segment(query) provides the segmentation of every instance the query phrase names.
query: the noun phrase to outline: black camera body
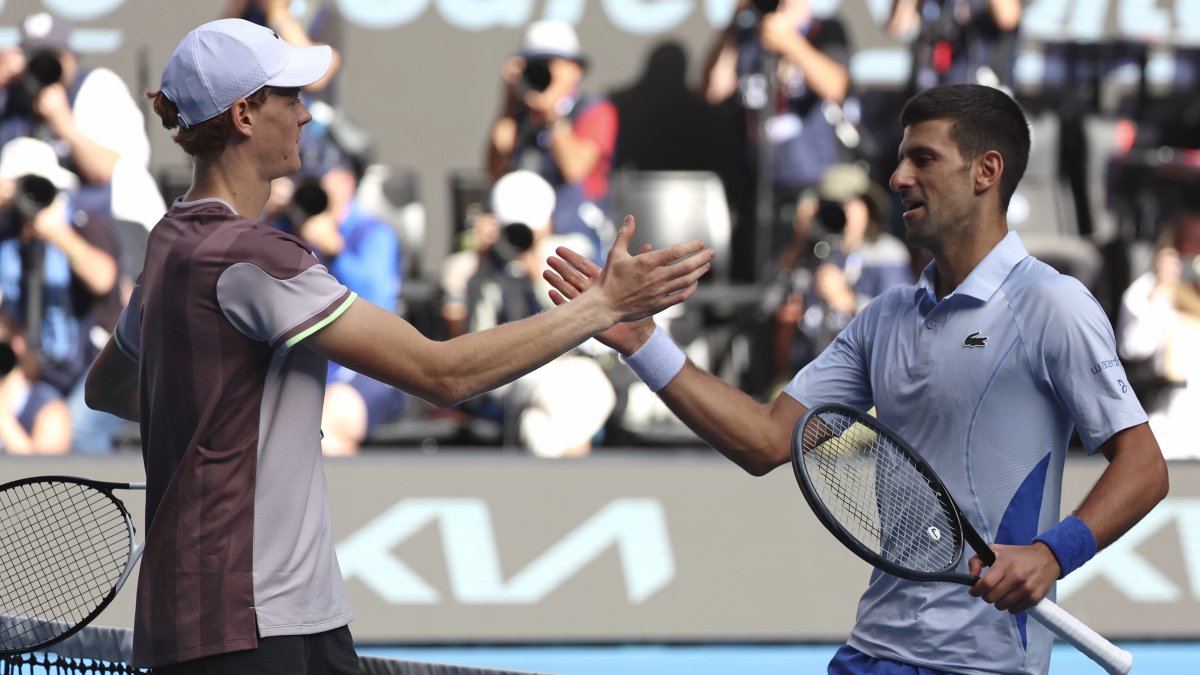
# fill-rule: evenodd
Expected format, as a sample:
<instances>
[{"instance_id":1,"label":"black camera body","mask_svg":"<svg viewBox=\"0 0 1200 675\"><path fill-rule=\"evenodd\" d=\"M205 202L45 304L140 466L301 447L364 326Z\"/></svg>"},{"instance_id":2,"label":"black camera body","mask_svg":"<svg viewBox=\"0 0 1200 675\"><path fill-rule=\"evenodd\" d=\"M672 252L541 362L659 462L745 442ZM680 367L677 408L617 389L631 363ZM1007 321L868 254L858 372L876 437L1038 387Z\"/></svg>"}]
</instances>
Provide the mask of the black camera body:
<instances>
[{"instance_id":1,"label":"black camera body","mask_svg":"<svg viewBox=\"0 0 1200 675\"><path fill-rule=\"evenodd\" d=\"M539 93L547 90L552 82L552 73L550 67L550 58L532 58L527 60L517 84L517 93L522 96L528 93Z\"/></svg>"},{"instance_id":2,"label":"black camera body","mask_svg":"<svg viewBox=\"0 0 1200 675\"><path fill-rule=\"evenodd\" d=\"M291 199L283 209L281 217L288 232L297 234L300 226L310 218L323 212L328 208L328 195L321 186L318 177L304 177L297 183Z\"/></svg>"},{"instance_id":3,"label":"black camera body","mask_svg":"<svg viewBox=\"0 0 1200 675\"><path fill-rule=\"evenodd\" d=\"M19 235L24 224L36 216L38 212L50 205L57 196L58 189L48 178L34 174L28 174L18 179L16 191L11 205L7 212L0 216L0 241L13 238Z\"/></svg>"},{"instance_id":4,"label":"black camera body","mask_svg":"<svg viewBox=\"0 0 1200 675\"><path fill-rule=\"evenodd\" d=\"M26 68L20 79L21 87L30 98L36 97L44 88L61 81L63 74L63 68L61 60L58 54L52 51L42 50L32 52L26 55Z\"/></svg>"},{"instance_id":5,"label":"black camera body","mask_svg":"<svg viewBox=\"0 0 1200 675\"><path fill-rule=\"evenodd\" d=\"M532 248L534 241L534 231L525 223L515 222L506 224L501 228L499 237L494 246L494 250L497 256L505 261L510 261Z\"/></svg>"}]
</instances>

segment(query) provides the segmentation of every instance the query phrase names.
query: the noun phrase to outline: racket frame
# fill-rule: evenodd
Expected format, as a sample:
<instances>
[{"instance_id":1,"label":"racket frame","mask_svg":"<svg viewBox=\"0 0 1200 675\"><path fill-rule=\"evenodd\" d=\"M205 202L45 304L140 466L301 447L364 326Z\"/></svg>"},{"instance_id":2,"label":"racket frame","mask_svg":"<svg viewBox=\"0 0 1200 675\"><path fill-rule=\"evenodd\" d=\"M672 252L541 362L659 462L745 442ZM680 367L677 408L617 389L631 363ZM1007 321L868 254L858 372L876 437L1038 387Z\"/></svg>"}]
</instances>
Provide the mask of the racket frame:
<instances>
[{"instance_id":1,"label":"racket frame","mask_svg":"<svg viewBox=\"0 0 1200 675\"><path fill-rule=\"evenodd\" d=\"M7 656L38 651L67 639L87 626L107 608L127 580L143 551L144 543L135 542L135 530L131 516L121 499L112 492L117 489L146 490L146 483L128 483L94 480L75 476L57 475L45 475L18 479L0 485L0 493L26 485L45 483L65 483L76 484L91 488L102 494L115 504L124 520L128 535L129 554L118 579L102 600L83 618L66 630L35 644L15 649L7 649L0 645L0 656ZM54 623L66 623L55 620Z\"/></svg>"}]
</instances>

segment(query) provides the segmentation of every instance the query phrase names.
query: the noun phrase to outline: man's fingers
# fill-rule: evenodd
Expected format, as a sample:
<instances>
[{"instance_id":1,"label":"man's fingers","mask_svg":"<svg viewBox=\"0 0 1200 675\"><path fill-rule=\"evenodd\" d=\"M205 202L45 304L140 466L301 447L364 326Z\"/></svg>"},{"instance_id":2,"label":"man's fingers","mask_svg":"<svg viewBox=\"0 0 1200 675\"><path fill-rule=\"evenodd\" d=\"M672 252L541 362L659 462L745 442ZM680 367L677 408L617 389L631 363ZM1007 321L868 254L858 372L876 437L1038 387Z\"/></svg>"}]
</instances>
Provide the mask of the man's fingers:
<instances>
[{"instance_id":1,"label":"man's fingers","mask_svg":"<svg viewBox=\"0 0 1200 675\"><path fill-rule=\"evenodd\" d=\"M552 287L551 295L552 299L556 291L566 299L573 299L578 296L581 290L553 271L548 270L543 272L543 279L549 283Z\"/></svg>"},{"instance_id":2,"label":"man's fingers","mask_svg":"<svg viewBox=\"0 0 1200 675\"><path fill-rule=\"evenodd\" d=\"M616 258L614 256L622 255L629 256L628 248L636 228L636 223L633 215L627 215L618 231L614 242L607 257L610 265Z\"/></svg>"},{"instance_id":3,"label":"man's fingers","mask_svg":"<svg viewBox=\"0 0 1200 675\"><path fill-rule=\"evenodd\" d=\"M585 290L592 284L593 279L581 274L578 270L559 258L550 258L546 261L555 275L559 277L567 284L580 291ZM554 283L549 277L544 277L549 281L557 288L559 288L558 284ZM552 272L548 271L543 274L548 274Z\"/></svg>"},{"instance_id":4,"label":"man's fingers","mask_svg":"<svg viewBox=\"0 0 1200 675\"><path fill-rule=\"evenodd\" d=\"M639 259L644 258L643 264L654 266L662 266L698 253L704 250L704 242L700 240L693 241L681 244L677 244L663 249L649 251L639 254Z\"/></svg>"},{"instance_id":5,"label":"man's fingers","mask_svg":"<svg viewBox=\"0 0 1200 675\"><path fill-rule=\"evenodd\" d=\"M557 247L556 252L557 256L577 270L591 278L595 278L599 273L601 269L598 265L588 258L567 247Z\"/></svg>"}]
</instances>

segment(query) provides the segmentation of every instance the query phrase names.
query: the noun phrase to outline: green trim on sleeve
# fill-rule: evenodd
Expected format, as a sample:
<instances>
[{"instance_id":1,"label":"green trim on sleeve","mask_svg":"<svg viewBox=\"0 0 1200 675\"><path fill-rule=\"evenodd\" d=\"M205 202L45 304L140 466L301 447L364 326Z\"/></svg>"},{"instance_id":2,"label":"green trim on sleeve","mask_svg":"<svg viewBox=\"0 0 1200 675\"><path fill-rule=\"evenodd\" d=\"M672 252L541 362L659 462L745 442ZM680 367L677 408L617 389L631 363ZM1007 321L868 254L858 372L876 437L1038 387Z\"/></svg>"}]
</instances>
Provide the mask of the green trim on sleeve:
<instances>
[{"instance_id":1,"label":"green trim on sleeve","mask_svg":"<svg viewBox=\"0 0 1200 675\"><path fill-rule=\"evenodd\" d=\"M111 335L119 351L127 358L134 363L138 363L139 359L133 356L128 349L121 341L118 330L114 330Z\"/></svg>"},{"instance_id":2,"label":"green trim on sleeve","mask_svg":"<svg viewBox=\"0 0 1200 675\"><path fill-rule=\"evenodd\" d=\"M286 341L285 347L289 349L324 327L343 314L358 297L357 293L351 292L350 296L335 310L326 317L317 323Z\"/></svg>"}]
</instances>

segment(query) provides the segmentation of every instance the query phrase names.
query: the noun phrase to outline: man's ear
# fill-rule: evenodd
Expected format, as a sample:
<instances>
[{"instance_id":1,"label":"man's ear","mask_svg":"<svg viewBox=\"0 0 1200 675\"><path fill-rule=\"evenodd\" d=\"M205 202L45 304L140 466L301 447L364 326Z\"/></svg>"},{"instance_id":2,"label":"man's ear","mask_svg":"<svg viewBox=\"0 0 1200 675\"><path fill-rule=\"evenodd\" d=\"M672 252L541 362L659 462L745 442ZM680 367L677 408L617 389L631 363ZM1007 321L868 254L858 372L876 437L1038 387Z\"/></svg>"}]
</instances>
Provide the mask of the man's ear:
<instances>
[{"instance_id":1,"label":"man's ear","mask_svg":"<svg viewBox=\"0 0 1200 675\"><path fill-rule=\"evenodd\" d=\"M1004 158L997 150L987 150L977 161L977 168L975 176L975 187L976 193L982 193L990 189L997 188L1001 180L1004 169Z\"/></svg>"},{"instance_id":2,"label":"man's ear","mask_svg":"<svg viewBox=\"0 0 1200 675\"><path fill-rule=\"evenodd\" d=\"M252 135L254 119L252 106L246 99L242 98L234 102L230 109L226 114L230 115L234 132L241 135L248 137Z\"/></svg>"}]
</instances>

